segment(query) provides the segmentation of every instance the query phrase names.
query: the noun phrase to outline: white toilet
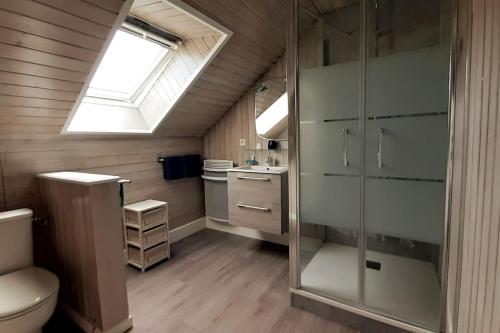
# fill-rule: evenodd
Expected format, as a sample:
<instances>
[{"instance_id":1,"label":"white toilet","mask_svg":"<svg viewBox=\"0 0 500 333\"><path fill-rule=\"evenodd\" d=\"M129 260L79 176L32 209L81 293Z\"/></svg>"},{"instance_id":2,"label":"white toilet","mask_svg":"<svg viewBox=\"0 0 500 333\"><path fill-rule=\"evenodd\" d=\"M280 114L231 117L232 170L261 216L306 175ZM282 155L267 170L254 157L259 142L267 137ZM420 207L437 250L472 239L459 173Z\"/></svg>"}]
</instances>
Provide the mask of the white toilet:
<instances>
[{"instance_id":1,"label":"white toilet","mask_svg":"<svg viewBox=\"0 0 500 333\"><path fill-rule=\"evenodd\" d=\"M42 326L46 323L53 313L56 305L59 286L59 279L49 271L33 266L32 219L32 211L28 209L20 209L12 211L0 213L0 333L30 333L41 332Z\"/></svg>"}]
</instances>

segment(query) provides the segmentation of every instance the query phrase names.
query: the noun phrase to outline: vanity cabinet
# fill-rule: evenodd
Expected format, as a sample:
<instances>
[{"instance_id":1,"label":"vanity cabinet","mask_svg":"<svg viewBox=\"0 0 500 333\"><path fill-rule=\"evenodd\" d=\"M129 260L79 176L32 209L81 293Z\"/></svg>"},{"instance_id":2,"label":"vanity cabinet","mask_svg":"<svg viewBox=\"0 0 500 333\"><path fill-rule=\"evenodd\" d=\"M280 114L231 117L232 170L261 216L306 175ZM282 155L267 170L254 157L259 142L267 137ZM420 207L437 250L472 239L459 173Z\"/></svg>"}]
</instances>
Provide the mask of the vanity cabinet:
<instances>
[{"instance_id":1,"label":"vanity cabinet","mask_svg":"<svg viewBox=\"0 0 500 333\"><path fill-rule=\"evenodd\" d=\"M287 172L278 174L270 173L228 172L228 191L229 223L232 225L250 228L269 233L276 234L281 234L288 231L288 193Z\"/></svg>"}]
</instances>

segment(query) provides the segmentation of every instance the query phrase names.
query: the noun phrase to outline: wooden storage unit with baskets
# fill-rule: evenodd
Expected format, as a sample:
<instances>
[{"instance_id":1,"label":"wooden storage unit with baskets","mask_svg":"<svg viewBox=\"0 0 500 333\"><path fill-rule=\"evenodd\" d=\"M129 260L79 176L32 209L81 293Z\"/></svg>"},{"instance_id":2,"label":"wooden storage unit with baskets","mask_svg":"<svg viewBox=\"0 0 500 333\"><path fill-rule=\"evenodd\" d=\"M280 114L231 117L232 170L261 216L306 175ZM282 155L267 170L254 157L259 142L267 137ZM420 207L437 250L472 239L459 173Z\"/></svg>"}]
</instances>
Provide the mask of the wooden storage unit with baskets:
<instances>
[{"instance_id":1,"label":"wooden storage unit with baskets","mask_svg":"<svg viewBox=\"0 0 500 333\"><path fill-rule=\"evenodd\" d=\"M151 200L147 200L131 204L123 207L125 230L125 234L128 256L128 263L144 272L149 267L167 258L170 258L170 253L168 223L168 206L166 202Z\"/></svg>"}]
</instances>

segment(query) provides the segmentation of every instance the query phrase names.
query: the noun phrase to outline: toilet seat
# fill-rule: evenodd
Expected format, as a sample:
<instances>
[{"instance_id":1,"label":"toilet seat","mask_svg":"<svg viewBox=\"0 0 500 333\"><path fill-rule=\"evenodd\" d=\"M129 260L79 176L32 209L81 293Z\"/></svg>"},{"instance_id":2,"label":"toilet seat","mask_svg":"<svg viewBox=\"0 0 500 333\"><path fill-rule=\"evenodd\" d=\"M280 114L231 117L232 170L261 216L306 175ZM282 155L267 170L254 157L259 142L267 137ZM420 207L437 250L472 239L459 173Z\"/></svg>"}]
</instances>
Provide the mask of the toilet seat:
<instances>
[{"instance_id":1,"label":"toilet seat","mask_svg":"<svg viewBox=\"0 0 500 333\"><path fill-rule=\"evenodd\" d=\"M16 271L0 276L0 321L8 320L26 313L43 305L48 299L57 294L59 287L59 282L57 277L49 271L36 267L30 267Z\"/></svg>"}]
</instances>

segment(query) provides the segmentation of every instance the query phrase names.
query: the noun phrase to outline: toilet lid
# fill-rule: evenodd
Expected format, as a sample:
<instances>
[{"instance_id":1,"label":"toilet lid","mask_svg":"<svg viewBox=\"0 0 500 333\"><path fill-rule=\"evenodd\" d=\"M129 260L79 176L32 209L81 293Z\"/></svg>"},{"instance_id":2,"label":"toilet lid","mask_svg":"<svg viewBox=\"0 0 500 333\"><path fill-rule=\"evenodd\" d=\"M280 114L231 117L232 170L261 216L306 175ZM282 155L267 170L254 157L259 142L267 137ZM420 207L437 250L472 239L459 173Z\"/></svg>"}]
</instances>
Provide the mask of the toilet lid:
<instances>
[{"instance_id":1,"label":"toilet lid","mask_svg":"<svg viewBox=\"0 0 500 333\"><path fill-rule=\"evenodd\" d=\"M11 316L37 306L45 301L49 297L58 291L59 286L59 282L57 277L49 271L36 267L30 267L16 271L0 276L0 318Z\"/></svg>"}]
</instances>

